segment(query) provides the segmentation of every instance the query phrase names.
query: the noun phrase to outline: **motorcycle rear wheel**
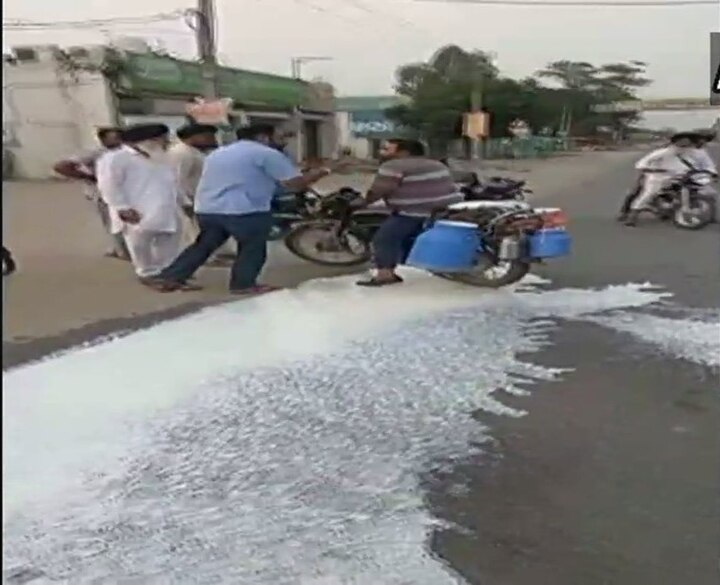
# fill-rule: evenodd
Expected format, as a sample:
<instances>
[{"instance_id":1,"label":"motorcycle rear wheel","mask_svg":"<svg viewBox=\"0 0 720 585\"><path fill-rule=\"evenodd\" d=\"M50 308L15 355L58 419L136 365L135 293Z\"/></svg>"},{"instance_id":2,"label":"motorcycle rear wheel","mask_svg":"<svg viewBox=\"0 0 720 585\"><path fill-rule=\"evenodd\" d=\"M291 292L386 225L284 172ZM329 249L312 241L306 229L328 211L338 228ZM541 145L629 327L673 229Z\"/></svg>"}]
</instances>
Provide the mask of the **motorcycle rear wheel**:
<instances>
[{"instance_id":1,"label":"motorcycle rear wheel","mask_svg":"<svg viewBox=\"0 0 720 585\"><path fill-rule=\"evenodd\" d=\"M692 231L702 229L714 222L716 210L714 197L695 197L690 201L692 210L689 214L681 208L676 209L672 217L673 224L678 228Z\"/></svg>"},{"instance_id":2,"label":"motorcycle rear wheel","mask_svg":"<svg viewBox=\"0 0 720 585\"><path fill-rule=\"evenodd\" d=\"M491 272L500 266L486 262L482 262L474 269L468 272L454 273L435 273L436 276L449 280L477 287L490 288L501 288L516 283L526 276L530 269L530 264L519 260L515 260L501 263L505 269L503 273L498 274Z\"/></svg>"},{"instance_id":3,"label":"motorcycle rear wheel","mask_svg":"<svg viewBox=\"0 0 720 585\"><path fill-rule=\"evenodd\" d=\"M337 223L330 221L308 223L296 227L286 236L284 242L290 252L302 259L319 265L330 266L344 266L348 267L362 265L368 262L371 258L370 242L360 234L351 229L346 232L336 244L340 245L338 250L326 251L321 249L324 240L332 239L332 232L337 228Z\"/></svg>"}]
</instances>

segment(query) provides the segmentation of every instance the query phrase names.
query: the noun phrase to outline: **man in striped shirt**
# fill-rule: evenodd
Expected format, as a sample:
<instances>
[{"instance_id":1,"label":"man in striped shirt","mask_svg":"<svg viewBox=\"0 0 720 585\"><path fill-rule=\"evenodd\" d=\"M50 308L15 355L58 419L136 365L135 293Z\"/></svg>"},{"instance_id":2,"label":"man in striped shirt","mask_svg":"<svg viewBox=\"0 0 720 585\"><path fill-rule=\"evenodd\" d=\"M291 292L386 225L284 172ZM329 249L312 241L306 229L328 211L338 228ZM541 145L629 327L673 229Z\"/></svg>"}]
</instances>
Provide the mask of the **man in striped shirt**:
<instances>
[{"instance_id":1,"label":"man in striped shirt","mask_svg":"<svg viewBox=\"0 0 720 585\"><path fill-rule=\"evenodd\" d=\"M356 283L361 286L374 287L400 283L403 279L395 273L395 268L405 260L417 236L421 233L428 218L437 210L462 200L462 196L457 190L449 169L442 162L426 157L423 144L414 140L392 139L384 143L380 151L382 162L366 199L368 205L382 199L393 212L378 230L373 240L373 251L376 274L371 278Z\"/></svg>"}]
</instances>

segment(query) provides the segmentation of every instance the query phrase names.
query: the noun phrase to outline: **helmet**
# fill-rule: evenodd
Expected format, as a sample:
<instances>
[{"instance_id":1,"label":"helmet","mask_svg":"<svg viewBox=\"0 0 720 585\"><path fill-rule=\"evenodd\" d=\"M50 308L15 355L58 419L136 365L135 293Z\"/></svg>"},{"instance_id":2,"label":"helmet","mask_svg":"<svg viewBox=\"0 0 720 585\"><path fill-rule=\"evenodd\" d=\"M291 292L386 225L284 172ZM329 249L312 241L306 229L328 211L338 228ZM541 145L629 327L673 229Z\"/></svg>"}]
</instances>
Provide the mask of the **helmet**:
<instances>
[{"instance_id":1,"label":"helmet","mask_svg":"<svg viewBox=\"0 0 720 585\"><path fill-rule=\"evenodd\" d=\"M703 129L699 129L693 130L693 133L697 135L701 140L708 142L713 141L716 137L717 134L715 130L711 128L707 128Z\"/></svg>"}]
</instances>

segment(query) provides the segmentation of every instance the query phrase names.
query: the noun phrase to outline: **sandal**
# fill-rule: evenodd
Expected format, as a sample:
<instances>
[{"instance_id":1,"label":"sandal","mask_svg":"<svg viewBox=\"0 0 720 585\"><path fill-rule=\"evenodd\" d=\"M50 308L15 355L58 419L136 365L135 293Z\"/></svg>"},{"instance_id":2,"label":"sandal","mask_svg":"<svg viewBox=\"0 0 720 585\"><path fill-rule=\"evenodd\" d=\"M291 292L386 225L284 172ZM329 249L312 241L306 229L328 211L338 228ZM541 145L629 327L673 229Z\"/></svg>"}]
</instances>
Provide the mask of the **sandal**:
<instances>
[{"instance_id":1,"label":"sandal","mask_svg":"<svg viewBox=\"0 0 720 585\"><path fill-rule=\"evenodd\" d=\"M398 275L394 275L393 279L389 280L381 280L376 277L371 277L370 279L356 282L356 285L366 287L379 287L397 284L404 282L402 278Z\"/></svg>"},{"instance_id":2,"label":"sandal","mask_svg":"<svg viewBox=\"0 0 720 585\"><path fill-rule=\"evenodd\" d=\"M184 292L192 292L202 290L202 287L198 285L187 283L181 283L164 280L157 278L149 277L140 279L141 284L158 292L162 292L162 293L179 291Z\"/></svg>"},{"instance_id":3,"label":"sandal","mask_svg":"<svg viewBox=\"0 0 720 585\"><path fill-rule=\"evenodd\" d=\"M231 290L230 293L235 296L250 296L263 294L276 291L281 290L280 287L277 287L269 285L257 285L249 288Z\"/></svg>"},{"instance_id":4,"label":"sandal","mask_svg":"<svg viewBox=\"0 0 720 585\"><path fill-rule=\"evenodd\" d=\"M139 281L142 285L147 287L157 292L165 293L170 292L178 291L181 285L178 283L174 283L166 281L161 281L156 279L150 278L140 278Z\"/></svg>"}]
</instances>

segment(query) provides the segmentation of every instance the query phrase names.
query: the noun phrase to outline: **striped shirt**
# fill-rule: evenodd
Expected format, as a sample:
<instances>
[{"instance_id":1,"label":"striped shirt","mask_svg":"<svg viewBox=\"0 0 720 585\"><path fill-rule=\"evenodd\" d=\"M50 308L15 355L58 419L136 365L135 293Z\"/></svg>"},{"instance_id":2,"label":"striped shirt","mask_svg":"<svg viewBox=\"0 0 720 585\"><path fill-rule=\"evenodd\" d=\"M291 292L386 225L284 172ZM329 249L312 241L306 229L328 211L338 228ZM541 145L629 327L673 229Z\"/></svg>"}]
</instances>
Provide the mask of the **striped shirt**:
<instances>
[{"instance_id":1,"label":"striped shirt","mask_svg":"<svg viewBox=\"0 0 720 585\"><path fill-rule=\"evenodd\" d=\"M403 215L428 216L435 210L444 208L451 204L462 201L462 196L458 191L448 168L439 161L421 157L409 157L390 160L381 165L370 190L373 199L382 198L390 208Z\"/></svg>"}]
</instances>

